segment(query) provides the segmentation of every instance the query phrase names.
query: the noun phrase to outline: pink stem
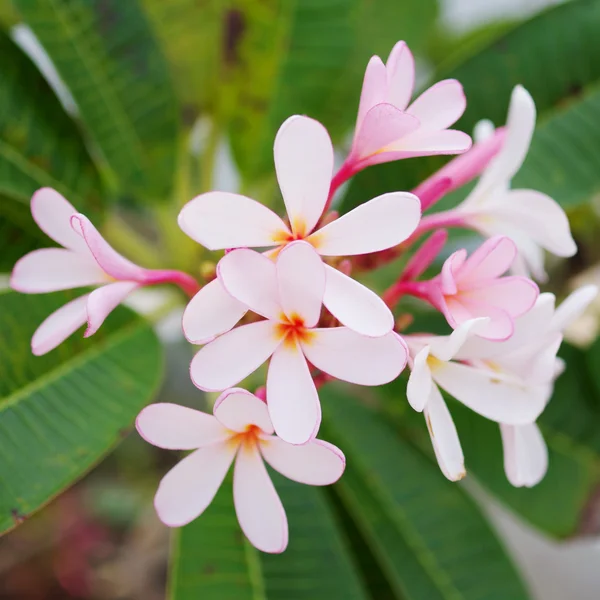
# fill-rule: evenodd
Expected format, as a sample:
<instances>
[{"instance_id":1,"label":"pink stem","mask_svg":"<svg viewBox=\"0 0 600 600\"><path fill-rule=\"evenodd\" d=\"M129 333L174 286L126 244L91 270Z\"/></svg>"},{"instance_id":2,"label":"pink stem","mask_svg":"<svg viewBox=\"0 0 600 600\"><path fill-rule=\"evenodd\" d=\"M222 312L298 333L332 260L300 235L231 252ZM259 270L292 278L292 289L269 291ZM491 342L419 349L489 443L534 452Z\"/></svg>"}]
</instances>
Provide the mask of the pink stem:
<instances>
[{"instance_id":1,"label":"pink stem","mask_svg":"<svg viewBox=\"0 0 600 600\"><path fill-rule=\"evenodd\" d=\"M187 274L179 271L171 270L152 270L147 272L142 283L150 285L165 283L171 283L177 285L191 298L200 290L200 286L194 278Z\"/></svg>"},{"instance_id":2,"label":"pink stem","mask_svg":"<svg viewBox=\"0 0 600 600\"><path fill-rule=\"evenodd\" d=\"M396 306L403 295L411 295L430 302L430 287L429 282L401 281L398 281L385 291L382 297L385 303L392 309Z\"/></svg>"},{"instance_id":3,"label":"pink stem","mask_svg":"<svg viewBox=\"0 0 600 600\"><path fill-rule=\"evenodd\" d=\"M439 229L432 234L421 246L408 261L404 270L399 279L401 281L415 280L432 264L443 248L448 238L448 232L444 229Z\"/></svg>"},{"instance_id":4,"label":"pink stem","mask_svg":"<svg viewBox=\"0 0 600 600\"><path fill-rule=\"evenodd\" d=\"M356 164L348 159L344 163L334 176L331 182L328 198L324 209L323 214L328 210L335 194L339 187L357 173Z\"/></svg>"},{"instance_id":5,"label":"pink stem","mask_svg":"<svg viewBox=\"0 0 600 600\"><path fill-rule=\"evenodd\" d=\"M416 230L409 239L413 242L424 233L433 229L449 227L457 227L468 228L470 227L466 220L464 215L454 210L445 211L424 216L421 220Z\"/></svg>"}]
</instances>

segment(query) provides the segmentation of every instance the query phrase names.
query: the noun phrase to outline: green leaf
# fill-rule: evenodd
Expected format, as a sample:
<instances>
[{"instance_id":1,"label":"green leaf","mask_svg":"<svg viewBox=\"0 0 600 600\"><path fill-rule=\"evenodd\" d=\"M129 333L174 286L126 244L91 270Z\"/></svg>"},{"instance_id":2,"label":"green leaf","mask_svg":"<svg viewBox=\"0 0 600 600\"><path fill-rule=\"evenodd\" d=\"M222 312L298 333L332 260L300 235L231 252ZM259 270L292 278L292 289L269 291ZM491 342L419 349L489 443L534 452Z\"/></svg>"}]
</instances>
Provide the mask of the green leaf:
<instances>
[{"instance_id":1,"label":"green leaf","mask_svg":"<svg viewBox=\"0 0 600 600\"><path fill-rule=\"evenodd\" d=\"M38 325L52 312L74 297L64 292L41 296L31 296L4 291L0 296L0 532L6 532L39 509L90 469L128 432L138 411L152 399L161 378L161 349L150 325L124 308L118 308L93 338L84 340L78 332L55 350L42 357L33 357L30 348L30 339Z\"/></svg>"},{"instance_id":2,"label":"green leaf","mask_svg":"<svg viewBox=\"0 0 600 600\"><path fill-rule=\"evenodd\" d=\"M386 56L396 41L403 38L417 51L436 15L435 0L382 0L376 3L369 0L324 0L280 1L237 0L228 14L230 30L234 17L236 25L226 37L223 69L224 73L221 117L228 125L235 157L245 178L250 181L273 172L273 141L278 128L286 118L294 114L306 114L323 122L335 141L348 131L355 120L364 70L371 55L379 53Z\"/></svg>"},{"instance_id":3,"label":"green leaf","mask_svg":"<svg viewBox=\"0 0 600 600\"><path fill-rule=\"evenodd\" d=\"M434 465L399 437L382 414L359 403L339 388L327 386L321 392L327 435L345 451L348 463L346 472L338 485L339 494L398 596L412 600L458 599L516 600L528 597L518 576L492 531L471 499L464 493L459 485L448 482Z\"/></svg>"},{"instance_id":4,"label":"green leaf","mask_svg":"<svg viewBox=\"0 0 600 600\"><path fill-rule=\"evenodd\" d=\"M298 484L272 473L273 480L287 513L289 528L289 546L282 555L263 554L250 545L240 530L234 511L231 477L227 479L210 506L202 516L176 533L171 564L170 595L171 600L285 600L313 600L317 598L329 598L333 600L366 600L365 596L336 526L323 490Z\"/></svg>"},{"instance_id":5,"label":"green leaf","mask_svg":"<svg viewBox=\"0 0 600 600\"><path fill-rule=\"evenodd\" d=\"M167 66L144 13L135 0L15 0L15 4L44 47L78 106L82 123L103 159L124 188L144 192L146 198L164 200L171 188L176 155L178 110Z\"/></svg>"}]
</instances>

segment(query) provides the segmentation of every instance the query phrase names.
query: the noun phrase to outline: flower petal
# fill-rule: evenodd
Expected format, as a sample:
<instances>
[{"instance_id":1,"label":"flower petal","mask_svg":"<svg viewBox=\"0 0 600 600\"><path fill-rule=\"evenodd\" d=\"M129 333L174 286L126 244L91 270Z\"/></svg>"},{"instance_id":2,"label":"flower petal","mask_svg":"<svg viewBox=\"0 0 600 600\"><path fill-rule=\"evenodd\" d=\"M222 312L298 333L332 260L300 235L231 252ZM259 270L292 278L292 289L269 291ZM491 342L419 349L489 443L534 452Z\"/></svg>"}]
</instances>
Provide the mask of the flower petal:
<instances>
[{"instance_id":1,"label":"flower petal","mask_svg":"<svg viewBox=\"0 0 600 600\"><path fill-rule=\"evenodd\" d=\"M381 195L363 204L330 223L310 236L307 240L314 245L319 253L325 256L343 256L363 254L380 251L397 245L409 237L417 227L421 216L420 201L416 196L407 192L394 192Z\"/></svg>"},{"instance_id":2,"label":"flower petal","mask_svg":"<svg viewBox=\"0 0 600 600\"><path fill-rule=\"evenodd\" d=\"M276 244L283 234L289 233L287 226L275 213L265 206L247 197L233 193L216 191L199 195L184 206L178 217L178 225L189 237L212 251L233 248L270 246Z\"/></svg>"},{"instance_id":3,"label":"flower petal","mask_svg":"<svg viewBox=\"0 0 600 600\"><path fill-rule=\"evenodd\" d=\"M325 288L326 274L322 260L315 250L308 242L298 241L287 245L279 254L276 265L278 290L282 308L284 312L290 319L297 315L303 319L305 327L314 327L319 321Z\"/></svg>"},{"instance_id":4,"label":"flower petal","mask_svg":"<svg viewBox=\"0 0 600 600\"><path fill-rule=\"evenodd\" d=\"M498 235L487 240L477 248L465 262L457 275L457 279L461 282L473 281L476 282L482 279L492 279L500 276L506 272L510 267L516 256L517 252L516 246L512 240L505 236Z\"/></svg>"},{"instance_id":5,"label":"flower petal","mask_svg":"<svg viewBox=\"0 0 600 600\"><path fill-rule=\"evenodd\" d=\"M479 287L466 290L460 292L461 302L471 308L475 303L493 307L504 311L512 317L518 317L524 314L533 307L539 294L539 290L536 284L531 280L523 277L511 276L494 280Z\"/></svg>"},{"instance_id":6,"label":"flower petal","mask_svg":"<svg viewBox=\"0 0 600 600\"><path fill-rule=\"evenodd\" d=\"M386 67L383 63L379 56L373 56L370 60L366 69L362 87L356 127L357 132L368 111L374 106L386 101L387 81Z\"/></svg>"},{"instance_id":7,"label":"flower petal","mask_svg":"<svg viewBox=\"0 0 600 600\"><path fill-rule=\"evenodd\" d=\"M407 399L413 409L419 412L422 412L427 403L431 393L431 388L433 384L430 369L427 362L429 355L429 346L426 346L418 352L414 358L407 386Z\"/></svg>"},{"instance_id":8,"label":"flower petal","mask_svg":"<svg viewBox=\"0 0 600 600\"><path fill-rule=\"evenodd\" d=\"M216 336L231 330L235 325L247 312L247 307L228 293L218 279L214 279L203 287L189 302L184 312L182 321L183 331L188 341L194 344L202 344L212 340Z\"/></svg>"},{"instance_id":9,"label":"flower petal","mask_svg":"<svg viewBox=\"0 0 600 600\"><path fill-rule=\"evenodd\" d=\"M472 140L466 133L452 129L447 129L439 131L423 131L419 129L413 133L387 146L372 164L414 157L435 155L456 154L468 151L472 145Z\"/></svg>"},{"instance_id":10,"label":"flower petal","mask_svg":"<svg viewBox=\"0 0 600 600\"><path fill-rule=\"evenodd\" d=\"M531 487L540 482L546 473L548 466L548 450L538 426L534 423L518 426L500 424L500 428L504 453L504 469L509 482L516 487Z\"/></svg>"},{"instance_id":11,"label":"flower petal","mask_svg":"<svg viewBox=\"0 0 600 600\"><path fill-rule=\"evenodd\" d=\"M130 280L143 282L148 270L142 268L122 256L113 249L104 239L92 223L82 214L79 213L71 217L71 225L74 230L83 237L90 251L100 267L113 278L120 280Z\"/></svg>"},{"instance_id":12,"label":"flower petal","mask_svg":"<svg viewBox=\"0 0 600 600\"><path fill-rule=\"evenodd\" d=\"M586 285L572 292L560 305L556 310L552 318L551 326L554 331L562 331L578 318L598 295L598 288L594 285Z\"/></svg>"},{"instance_id":13,"label":"flower petal","mask_svg":"<svg viewBox=\"0 0 600 600\"><path fill-rule=\"evenodd\" d=\"M464 300L459 296L446 298L445 305L440 306L441 310L451 326L456 329L465 323L475 319L482 318L486 319L477 330L477 335L490 340L501 341L507 340L514 333L514 320L509 313L504 310L482 302L471 302Z\"/></svg>"},{"instance_id":14,"label":"flower petal","mask_svg":"<svg viewBox=\"0 0 600 600\"><path fill-rule=\"evenodd\" d=\"M76 251L87 251L87 246L80 236L72 230L70 223L70 217L78 212L62 195L52 188L42 188L34 193L31 200L31 210L33 218L42 231L55 241L64 247Z\"/></svg>"},{"instance_id":15,"label":"flower petal","mask_svg":"<svg viewBox=\"0 0 600 600\"><path fill-rule=\"evenodd\" d=\"M145 407L138 415L136 419L136 428L141 437L150 444L164 449L185 450L191 450L228 440L232 435L214 416L188 407L170 403L156 403Z\"/></svg>"},{"instance_id":16,"label":"flower petal","mask_svg":"<svg viewBox=\"0 0 600 600\"><path fill-rule=\"evenodd\" d=\"M393 332L381 337L374 338L363 336L345 327L313 329L314 337L309 341L301 343L306 358L315 366L326 373L341 380L362 385L380 385L394 380L400 373L406 364L408 353L405 343L399 336Z\"/></svg>"},{"instance_id":17,"label":"flower petal","mask_svg":"<svg viewBox=\"0 0 600 600\"><path fill-rule=\"evenodd\" d=\"M106 283L110 279L89 255L61 248L45 248L30 252L17 261L11 274L10 285L13 289L22 293L44 293Z\"/></svg>"},{"instance_id":18,"label":"flower petal","mask_svg":"<svg viewBox=\"0 0 600 600\"><path fill-rule=\"evenodd\" d=\"M407 112L420 120L420 132L436 132L447 129L461 117L466 107L466 98L461 84L457 80L449 79L438 82L425 91L408 107Z\"/></svg>"},{"instance_id":19,"label":"flower petal","mask_svg":"<svg viewBox=\"0 0 600 600\"><path fill-rule=\"evenodd\" d=\"M316 437L321 421L321 408L316 388L305 359L297 344L286 341L277 348L272 357L269 367L266 386L269 413L277 435L285 441L294 444L304 444Z\"/></svg>"},{"instance_id":20,"label":"flower petal","mask_svg":"<svg viewBox=\"0 0 600 600\"><path fill-rule=\"evenodd\" d=\"M322 215L327 199L333 172L334 160L333 146L327 130L316 120L302 116L292 116L282 124L275 139L274 154L277 177L289 218L292 230L297 235L304 236L311 232Z\"/></svg>"},{"instance_id":21,"label":"flower petal","mask_svg":"<svg viewBox=\"0 0 600 600\"><path fill-rule=\"evenodd\" d=\"M194 356L190 368L190 375L193 382L197 387L205 391L221 391L233 386L252 373L266 361L281 341L275 330L273 322L267 321L262 321L238 327L224 334L205 346Z\"/></svg>"},{"instance_id":22,"label":"flower petal","mask_svg":"<svg viewBox=\"0 0 600 600\"><path fill-rule=\"evenodd\" d=\"M87 304L88 322L88 326L83 337L89 337L96 332L110 313L132 292L139 287L139 283L126 281L121 281L106 285L95 290L89 295Z\"/></svg>"},{"instance_id":23,"label":"flower petal","mask_svg":"<svg viewBox=\"0 0 600 600\"><path fill-rule=\"evenodd\" d=\"M217 266L217 275L224 289L235 299L243 304L251 310L269 319L278 321L281 317L282 309L279 301L276 268L272 260L261 254L249 249L237 249L225 255L219 262Z\"/></svg>"},{"instance_id":24,"label":"flower petal","mask_svg":"<svg viewBox=\"0 0 600 600\"><path fill-rule=\"evenodd\" d=\"M413 56L405 41L399 41L393 48L389 56L386 64L388 93L388 101L401 110L405 110L411 99L414 87L415 69Z\"/></svg>"},{"instance_id":25,"label":"flower petal","mask_svg":"<svg viewBox=\"0 0 600 600\"><path fill-rule=\"evenodd\" d=\"M483 317L469 320L462 323L448 336L434 336L428 341L430 348L430 353L437 358L443 361L447 361L453 359L470 340L476 340L479 342L498 345L499 343L481 339L477 334L489 324L489 318Z\"/></svg>"},{"instance_id":26,"label":"flower petal","mask_svg":"<svg viewBox=\"0 0 600 600\"><path fill-rule=\"evenodd\" d=\"M438 463L443 473L449 480L454 481L462 479L466 474L464 464L464 457L457 431L447 406L436 385L432 385L430 396L424 411L427 426Z\"/></svg>"},{"instance_id":27,"label":"flower petal","mask_svg":"<svg viewBox=\"0 0 600 600\"><path fill-rule=\"evenodd\" d=\"M328 265L325 265L326 279L325 293L323 299L323 303L336 319L345 326L361 334L373 337L380 337L390 332L394 325L394 318L389 308L377 294L362 284L344 274L340 271Z\"/></svg>"},{"instance_id":28,"label":"flower petal","mask_svg":"<svg viewBox=\"0 0 600 600\"><path fill-rule=\"evenodd\" d=\"M248 425L255 425L268 434L272 434L274 430L269 414L267 406L263 401L253 394L242 388L230 388L220 395L216 401L213 410L214 415L223 426L230 430L238 432L246 432Z\"/></svg>"},{"instance_id":29,"label":"flower petal","mask_svg":"<svg viewBox=\"0 0 600 600\"><path fill-rule=\"evenodd\" d=\"M188 524L200 515L211 503L227 473L237 450L237 445L225 442L210 445L199 449L184 458L164 476L159 485L154 501L156 511L161 521L171 527L178 527Z\"/></svg>"},{"instance_id":30,"label":"flower petal","mask_svg":"<svg viewBox=\"0 0 600 600\"><path fill-rule=\"evenodd\" d=\"M276 437L272 436L260 442L260 450L267 463L278 472L290 479L304 484L321 486L333 484L340 478L344 471L346 461L343 453L336 446L317 439L301 446L288 443Z\"/></svg>"},{"instance_id":31,"label":"flower petal","mask_svg":"<svg viewBox=\"0 0 600 600\"><path fill-rule=\"evenodd\" d=\"M69 302L48 316L37 329L34 334L31 341L32 353L37 356L43 355L55 348L84 324L87 320L87 302L89 295L85 295Z\"/></svg>"},{"instance_id":32,"label":"flower petal","mask_svg":"<svg viewBox=\"0 0 600 600\"><path fill-rule=\"evenodd\" d=\"M541 413L545 406L546 396L538 386L528 386L521 379L504 377L503 374L452 362L438 364L432 371L432 375L435 382L446 391L472 410L485 417L494 421L510 424L523 424L533 422Z\"/></svg>"},{"instance_id":33,"label":"flower petal","mask_svg":"<svg viewBox=\"0 0 600 600\"><path fill-rule=\"evenodd\" d=\"M261 551L269 553L282 553L288 545L288 526L285 512L277 493L268 474L257 447L253 445L243 445L239 451L234 470L233 492L236 513L241 529L252 544Z\"/></svg>"}]
</instances>

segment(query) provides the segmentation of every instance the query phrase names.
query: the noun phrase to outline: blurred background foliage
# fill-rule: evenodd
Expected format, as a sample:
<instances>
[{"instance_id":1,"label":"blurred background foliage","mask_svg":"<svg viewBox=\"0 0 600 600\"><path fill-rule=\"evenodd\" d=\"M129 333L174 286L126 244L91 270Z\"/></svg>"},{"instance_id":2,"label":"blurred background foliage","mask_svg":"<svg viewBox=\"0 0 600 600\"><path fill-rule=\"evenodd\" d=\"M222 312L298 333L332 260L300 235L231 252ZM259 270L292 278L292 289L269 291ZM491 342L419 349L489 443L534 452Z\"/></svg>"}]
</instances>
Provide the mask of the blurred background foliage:
<instances>
[{"instance_id":1,"label":"blurred background foliage","mask_svg":"<svg viewBox=\"0 0 600 600\"><path fill-rule=\"evenodd\" d=\"M445 77L457 77L465 87L469 106L458 126L468 132L481 117L503 125L512 86L521 82L536 100L539 120L530 153L514 184L546 191L568 211L580 254L553 267L551 290L563 297L576 281L597 277L600 177L600 0L573 0L526 18L514 14L459 31L449 25L449 0L236 0L0 0L0 272L9 273L16 259L29 250L50 244L31 219L28 200L37 188L51 185L100 225L107 238L132 259L147 267L182 267L201 279L215 259L179 232L174 218L192 196L213 188L240 190L276 208L281 205L272 166L272 143L278 127L290 114L307 114L323 122L343 156L354 123L364 68L371 54L386 56L396 40L405 39L419 60L419 88ZM160 324L161 345L150 322L123 307L91 341L77 336L44 358L31 357L28 340L42 317L71 297L66 293L27 297L0 289L0 529L5 532L28 522L0 541L0 598L42 600L58 598L139 599L170 598L174 600L321 600L518 600L532 597L468 486L448 483L436 467L423 420L405 403L405 378L368 393L330 384L323 389L323 437L343 447L349 461L343 480L326 491L275 479L290 521L290 547L282 556L261 555L244 540L233 513L229 482L203 517L172 535L169 568L167 534L152 514L151 496L160 476L177 457L156 451L129 434L136 411L154 399L167 361L160 399L201 406L203 401L186 377L190 351ZM561 353L568 366L540 423L550 449L550 469L544 481L533 489L513 489L504 478L498 428L449 399L466 455L469 476L523 519L549 536L561 539L598 532L600 465L600 342L594 342L598 319L589 315L573 339L591 344L586 350L566 343ZM356 176L337 201L342 213L384 191L411 189L448 159L420 158L373 167ZM117 452L32 520L31 515L73 484L124 438ZM416 313L413 328L437 327L429 313L409 304L402 310ZM394 265L371 281L381 287L393 273ZM445 202L458 202L466 193L458 191Z\"/></svg>"}]
</instances>

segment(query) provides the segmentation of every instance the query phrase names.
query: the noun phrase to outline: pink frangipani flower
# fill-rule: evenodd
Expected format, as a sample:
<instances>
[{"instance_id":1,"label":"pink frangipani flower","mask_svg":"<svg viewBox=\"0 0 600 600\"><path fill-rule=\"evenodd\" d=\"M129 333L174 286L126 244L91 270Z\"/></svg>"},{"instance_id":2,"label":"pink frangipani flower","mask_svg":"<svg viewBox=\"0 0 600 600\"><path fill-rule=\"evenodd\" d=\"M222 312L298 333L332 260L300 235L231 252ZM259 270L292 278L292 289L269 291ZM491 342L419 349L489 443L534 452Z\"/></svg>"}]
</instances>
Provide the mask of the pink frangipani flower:
<instances>
[{"instance_id":1,"label":"pink frangipani flower","mask_svg":"<svg viewBox=\"0 0 600 600\"><path fill-rule=\"evenodd\" d=\"M167 525L173 527L183 526L200 516L212 501L234 461L233 490L235 508L240 527L250 542L261 551L271 553L284 552L288 542L288 525L284 508L265 467L263 460L287 478L304 484L320 486L332 484L340 478L345 468L345 457L338 448L326 442L316 439L302 446L291 445L273 435L274 430L265 403L246 390L235 388L226 391L217 399L213 410L214 416L190 408L168 403L153 404L143 409L136 419L137 430L146 441L161 448L193 451L168 472L161 481L154 502L158 516Z\"/></svg>"},{"instance_id":2,"label":"pink frangipani flower","mask_svg":"<svg viewBox=\"0 0 600 600\"><path fill-rule=\"evenodd\" d=\"M192 380L201 390L219 391L233 386L252 373L270 357L266 388L269 412L277 434L286 441L296 444L303 444L314 438L318 430L321 418L319 397L306 360L323 372L342 380L363 385L379 385L394 380L405 366L407 355L405 344L394 332L376 338L364 336L346 327L318 328L327 273L319 256L308 242L298 241L286 246L279 254L276 261L249 249L240 249L230 252L219 262L218 271L219 280L228 293L246 307L266 319L240 326L218 337L199 351L192 361L190 371ZM210 306L211 313L218 313L220 306Z\"/></svg>"},{"instance_id":3,"label":"pink frangipani flower","mask_svg":"<svg viewBox=\"0 0 600 600\"><path fill-rule=\"evenodd\" d=\"M32 251L17 262L12 272L10 286L17 291L30 294L44 293L89 286L99 286L95 290L68 303L50 315L35 332L32 341L32 352L36 355L42 355L53 349L87 322L84 338L94 334L114 308L136 289L142 286L168 282L175 283L191 295L198 289L197 283L188 275L175 271L150 270L137 266L116 252L102 237L87 217L81 214L58 192L48 187L36 191L31 200L31 209L33 217L42 231L63 247L59 248L48 248Z\"/></svg>"},{"instance_id":4,"label":"pink frangipani flower","mask_svg":"<svg viewBox=\"0 0 600 600\"><path fill-rule=\"evenodd\" d=\"M193 239L211 250L253 247L281 249L294 240L306 240L323 257L340 257L375 252L395 246L409 237L415 229L420 219L420 204L417 196L404 192L388 193L371 200L337 219L319 228L319 223L326 206L333 168L333 147L327 131L320 123L307 117L293 116L283 123L276 136L274 151L276 172L288 215L289 225L267 207L245 196L223 192L209 192L196 197L183 207L178 220L181 229ZM393 327L393 317L389 309L375 293L330 265L325 265L326 284L323 301L328 310L344 325L366 335L379 336L389 333ZM184 327L188 340L194 343L202 343L230 329L245 313L245 307L225 292L217 279L204 287L189 304L184 315ZM216 318L210 310L217 303L222 306Z\"/></svg>"},{"instance_id":5,"label":"pink frangipani flower","mask_svg":"<svg viewBox=\"0 0 600 600\"><path fill-rule=\"evenodd\" d=\"M462 86L458 81L451 79L438 82L420 95L417 99L410 103L414 88L415 69L413 56L405 42L401 41L394 46L385 65L378 56L372 57L366 70L361 94L355 133L351 152L342 169L354 173L370 165L412 157L440 154L455 154L467 151L471 146L471 138L466 133L448 128L460 118L467 106Z\"/></svg>"}]
</instances>

